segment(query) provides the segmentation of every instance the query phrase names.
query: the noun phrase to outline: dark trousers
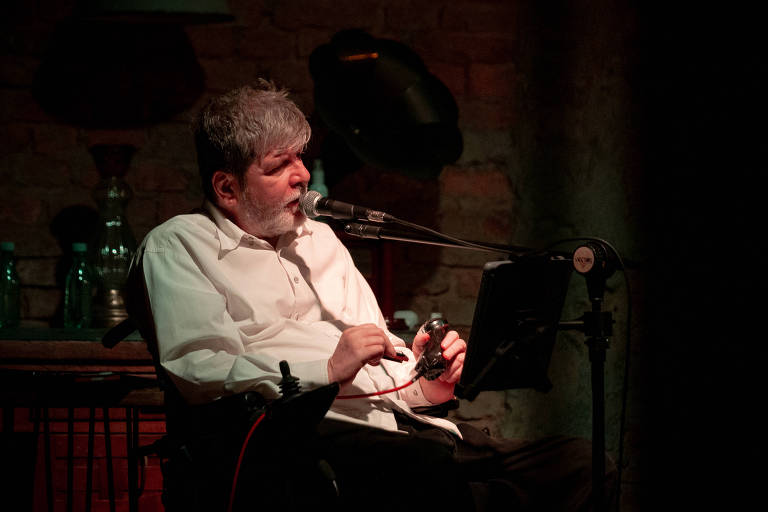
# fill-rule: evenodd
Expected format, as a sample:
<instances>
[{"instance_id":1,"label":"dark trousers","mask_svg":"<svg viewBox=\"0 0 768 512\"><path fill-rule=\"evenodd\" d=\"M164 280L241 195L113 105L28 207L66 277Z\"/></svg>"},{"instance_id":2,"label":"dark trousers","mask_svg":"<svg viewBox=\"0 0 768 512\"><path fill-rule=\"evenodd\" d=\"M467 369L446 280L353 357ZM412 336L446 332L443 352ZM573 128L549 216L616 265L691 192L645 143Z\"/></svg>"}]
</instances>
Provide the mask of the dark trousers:
<instances>
[{"instance_id":1,"label":"dark trousers","mask_svg":"<svg viewBox=\"0 0 768 512\"><path fill-rule=\"evenodd\" d=\"M397 415L399 428L408 435L326 421L319 426L318 455L328 461L335 473L343 510L382 510L574 511L586 511L592 508L591 442L579 438L559 436L530 441L515 439L494 439L468 424L458 424L463 440L443 430ZM615 465L608 459L605 483L608 500L613 495L616 475Z\"/></svg>"},{"instance_id":2,"label":"dark trousers","mask_svg":"<svg viewBox=\"0 0 768 512\"><path fill-rule=\"evenodd\" d=\"M240 467L233 510L303 510L329 507L335 510L404 512L409 511L586 511L591 510L591 444L581 438L559 436L530 441L515 439L494 439L468 424L458 424L463 440L441 429L396 414L402 434L325 419L314 429L301 427L302 421L284 423L266 421L253 432ZM198 437L170 460L166 478L167 496L166 508L169 512L198 510L209 512L227 509L236 463L249 425L241 425L216 434ZM608 500L614 494L616 473L614 464L607 459L605 484Z\"/></svg>"}]
</instances>

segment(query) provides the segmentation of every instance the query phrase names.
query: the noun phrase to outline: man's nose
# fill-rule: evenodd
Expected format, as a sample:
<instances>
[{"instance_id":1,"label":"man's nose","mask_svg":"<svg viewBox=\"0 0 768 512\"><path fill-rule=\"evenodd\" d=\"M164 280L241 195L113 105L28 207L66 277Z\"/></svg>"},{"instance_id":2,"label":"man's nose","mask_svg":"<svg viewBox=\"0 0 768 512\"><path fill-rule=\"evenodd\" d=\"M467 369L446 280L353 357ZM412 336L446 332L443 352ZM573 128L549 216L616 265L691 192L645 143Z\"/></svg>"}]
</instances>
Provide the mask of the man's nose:
<instances>
[{"instance_id":1,"label":"man's nose","mask_svg":"<svg viewBox=\"0 0 768 512\"><path fill-rule=\"evenodd\" d=\"M291 180L292 178L292 185L308 184L310 179L310 173L306 168L302 160L298 158L293 166Z\"/></svg>"}]
</instances>

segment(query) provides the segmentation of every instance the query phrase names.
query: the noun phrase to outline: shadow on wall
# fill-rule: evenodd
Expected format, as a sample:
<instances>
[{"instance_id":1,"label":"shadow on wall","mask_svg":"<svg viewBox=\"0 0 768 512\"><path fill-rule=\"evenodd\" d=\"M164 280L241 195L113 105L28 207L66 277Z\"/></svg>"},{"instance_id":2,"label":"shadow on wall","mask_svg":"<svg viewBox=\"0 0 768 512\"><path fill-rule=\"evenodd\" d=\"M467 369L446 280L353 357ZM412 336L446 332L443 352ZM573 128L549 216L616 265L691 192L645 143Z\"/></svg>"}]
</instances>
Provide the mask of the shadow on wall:
<instances>
[{"instance_id":1,"label":"shadow on wall","mask_svg":"<svg viewBox=\"0 0 768 512\"><path fill-rule=\"evenodd\" d=\"M85 21L71 19L58 26L36 76L34 94L41 105L51 114L67 122L87 127L118 128L138 126L168 118L188 108L204 92L204 75L182 25L169 24L127 23Z\"/></svg>"}]
</instances>

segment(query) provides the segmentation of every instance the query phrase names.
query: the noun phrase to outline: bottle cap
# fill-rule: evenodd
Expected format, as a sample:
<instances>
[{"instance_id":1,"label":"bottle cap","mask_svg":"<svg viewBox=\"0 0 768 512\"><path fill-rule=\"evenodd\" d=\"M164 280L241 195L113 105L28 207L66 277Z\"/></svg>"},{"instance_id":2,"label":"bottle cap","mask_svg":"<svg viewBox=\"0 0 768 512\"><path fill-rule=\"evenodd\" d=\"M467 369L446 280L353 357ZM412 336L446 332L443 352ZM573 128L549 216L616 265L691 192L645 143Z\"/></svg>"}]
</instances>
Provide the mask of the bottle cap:
<instances>
[{"instance_id":1,"label":"bottle cap","mask_svg":"<svg viewBox=\"0 0 768 512\"><path fill-rule=\"evenodd\" d=\"M73 252L79 253L86 252L87 250L87 244L85 243L79 242L75 242L72 244L72 248Z\"/></svg>"},{"instance_id":2,"label":"bottle cap","mask_svg":"<svg viewBox=\"0 0 768 512\"><path fill-rule=\"evenodd\" d=\"M4 242L0 242L0 250L5 251L13 251L15 250L15 246L14 242L6 241L2 241Z\"/></svg>"}]
</instances>

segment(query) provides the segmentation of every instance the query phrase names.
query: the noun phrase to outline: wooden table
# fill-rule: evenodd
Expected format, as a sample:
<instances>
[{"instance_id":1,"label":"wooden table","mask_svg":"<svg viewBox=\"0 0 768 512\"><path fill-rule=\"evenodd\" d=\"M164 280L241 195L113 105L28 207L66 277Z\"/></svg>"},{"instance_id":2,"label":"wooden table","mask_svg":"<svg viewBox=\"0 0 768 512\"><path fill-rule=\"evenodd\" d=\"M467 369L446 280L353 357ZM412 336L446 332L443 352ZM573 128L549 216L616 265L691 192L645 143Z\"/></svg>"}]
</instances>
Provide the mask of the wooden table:
<instances>
[{"instance_id":1,"label":"wooden table","mask_svg":"<svg viewBox=\"0 0 768 512\"><path fill-rule=\"evenodd\" d=\"M21 329L0 329L0 405L3 411L3 432L6 438L25 428L16 418L16 410L29 408L34 440L38 437L42 425L45 463L45 491L48 511L54 510L54 478L52 465L51 442L56 433L51 431L52 413L66 409L67 478L66 487L66 510L82 509L87 511L91 509L96 412L101 411L108 480L109 509L114 512L116 505L111 436L116 410L124 413L128 478L129 510L138 510L138 459L136 455L139 448L140 416L143 412L162 416L163 395L158 386L153 362L144 342L136 332L110 350L100 343L105 329ZM88 410L88 441L85 502L83 509L74 503L74 449L76 409ZM37 458L36 443L33 461Z\"/></svg>"}]
</instances>

